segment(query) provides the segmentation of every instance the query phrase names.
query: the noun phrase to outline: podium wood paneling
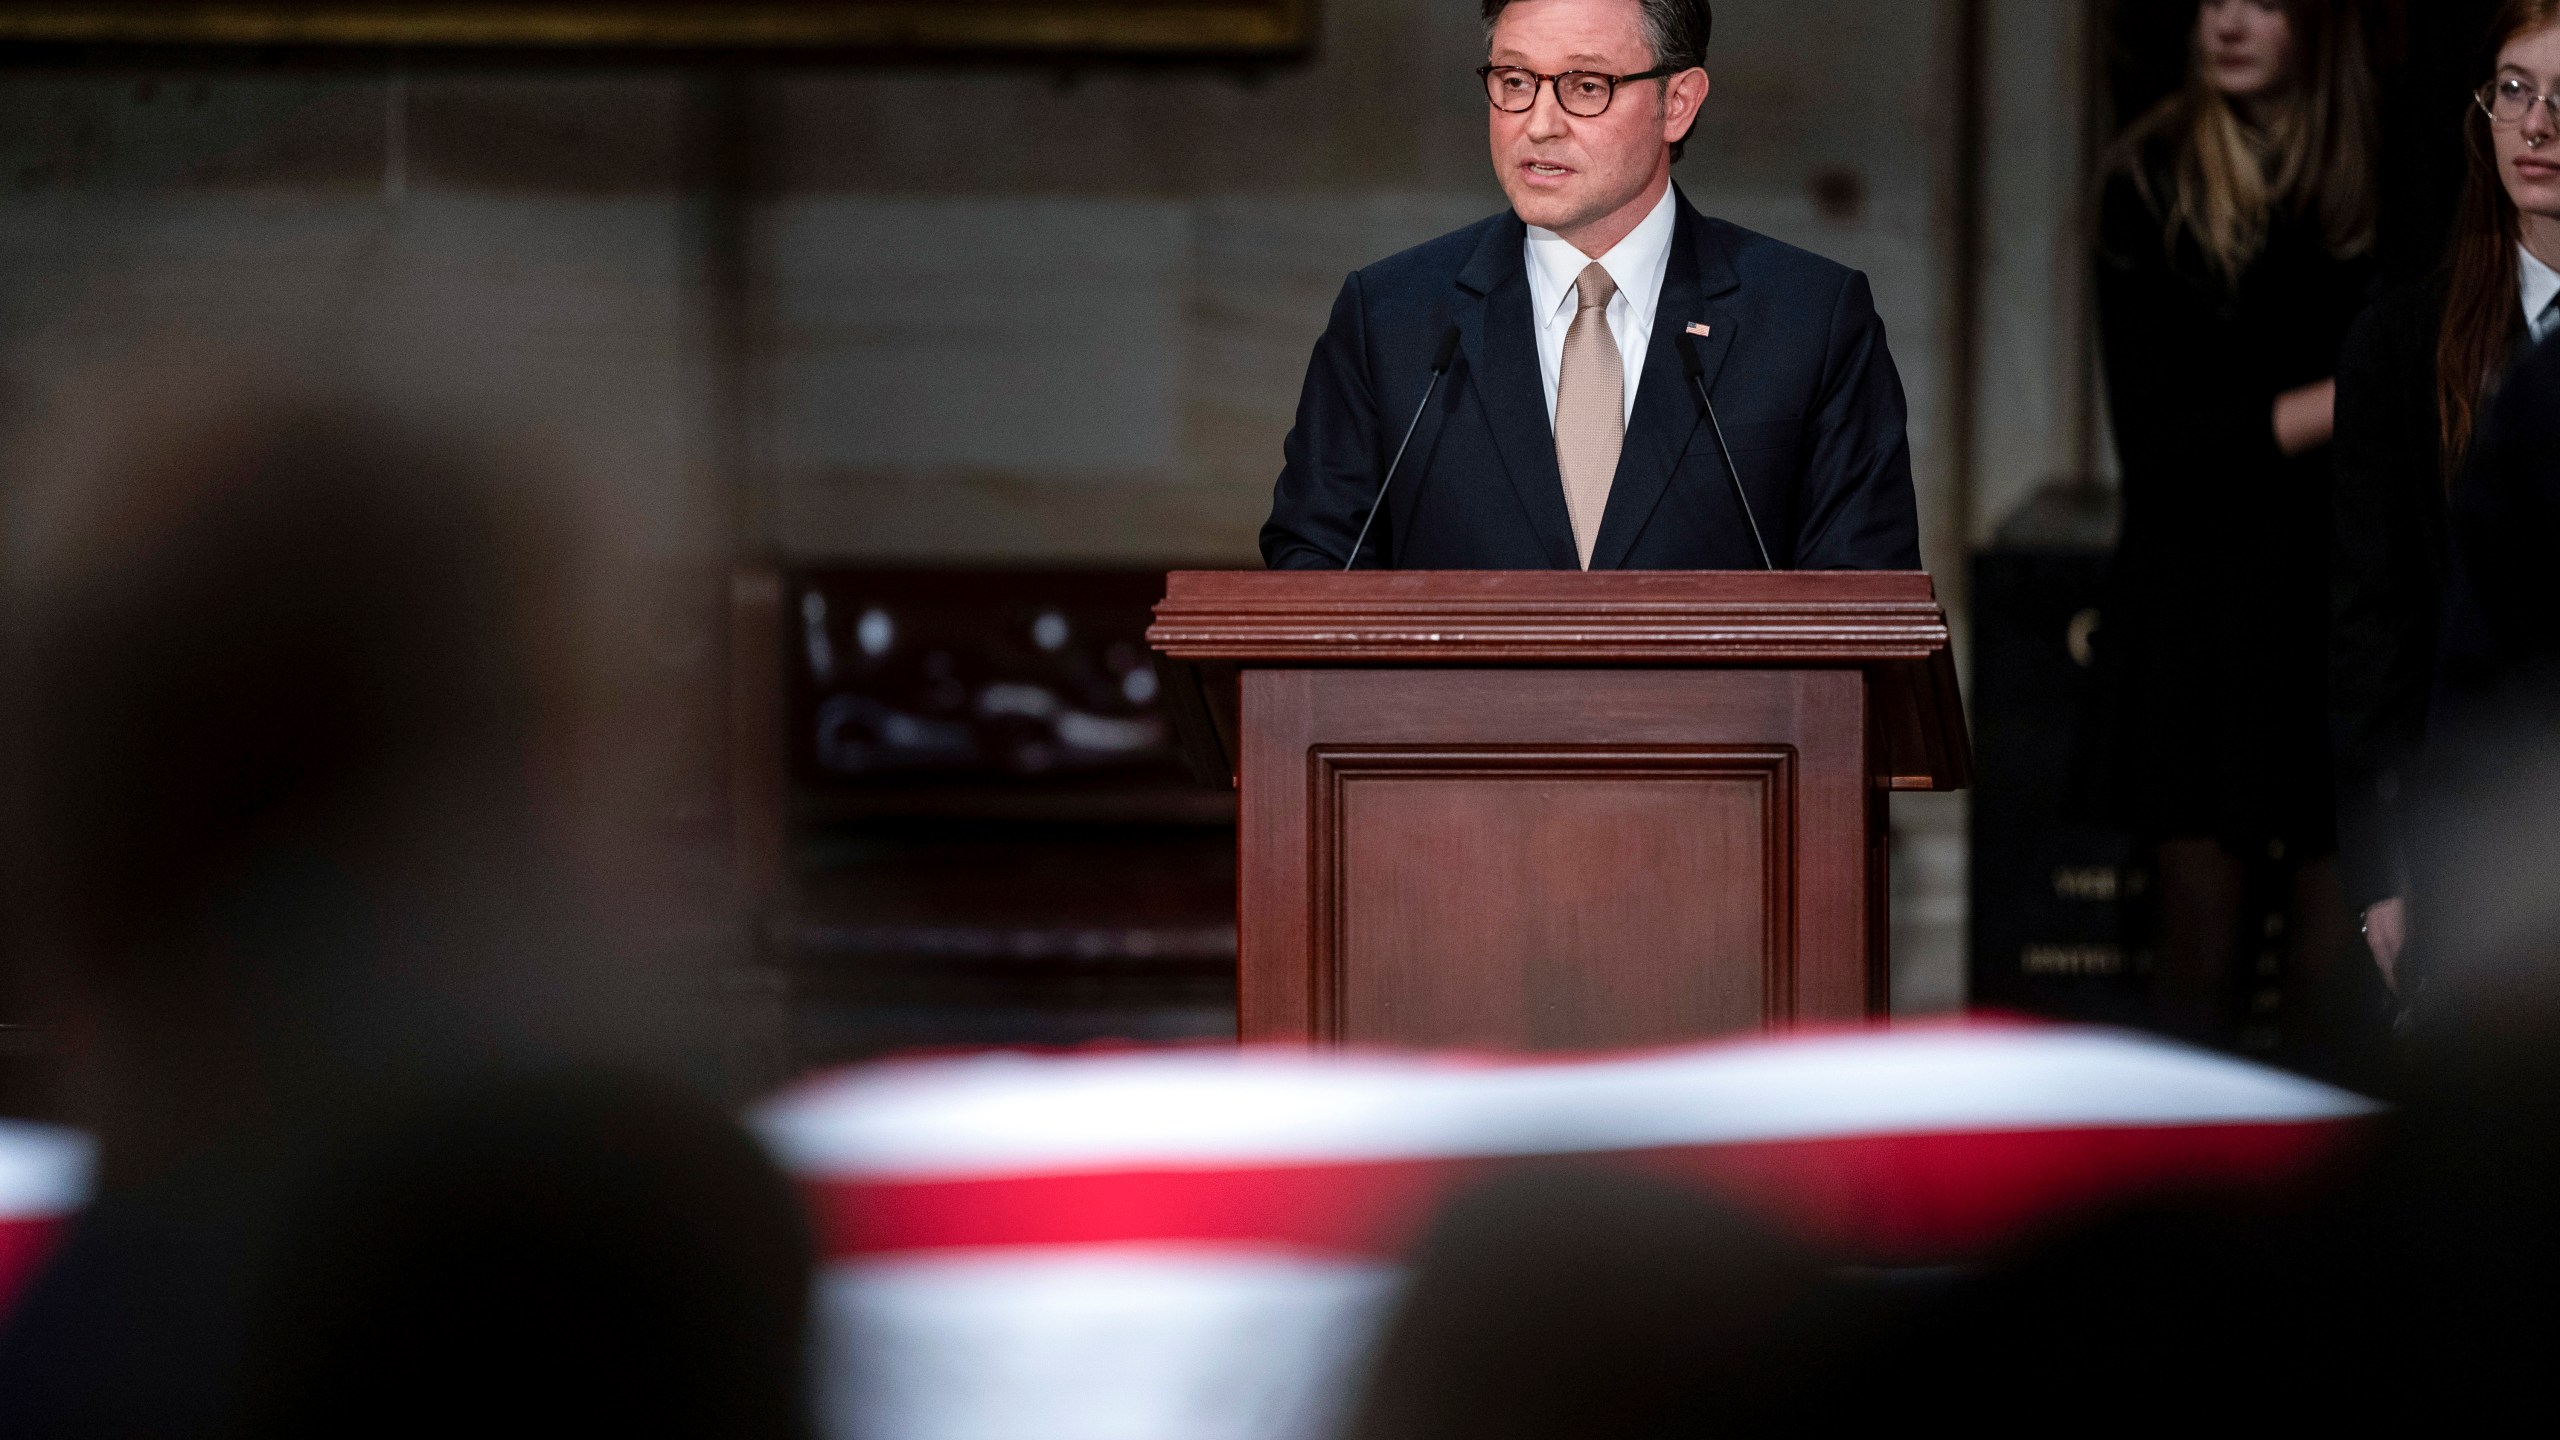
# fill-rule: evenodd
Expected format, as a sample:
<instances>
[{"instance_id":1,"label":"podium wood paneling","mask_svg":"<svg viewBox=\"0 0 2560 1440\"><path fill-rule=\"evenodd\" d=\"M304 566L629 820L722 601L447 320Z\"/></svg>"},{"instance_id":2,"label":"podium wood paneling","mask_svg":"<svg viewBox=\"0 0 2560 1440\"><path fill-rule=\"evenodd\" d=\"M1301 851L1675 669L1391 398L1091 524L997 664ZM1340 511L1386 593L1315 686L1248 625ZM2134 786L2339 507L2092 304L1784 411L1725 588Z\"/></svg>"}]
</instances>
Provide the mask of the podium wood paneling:
<instances>
[{"instance_id":1,"label":"podium wood paneling","mask_svg":"<svg viewBox=\"0 0 2560 1440\"><path fill-rule=\"evenodd\" d=\"M1563 1048L1637 1045L1881 1013L1886 1004L1884 804L1888 788L1959 784L1968 766L1942 616L1923 576L1443 575L1175 575L1152 632L1205 772L1232 776L1240 789L1240 1032L1250 1040Z\"/></svg>"}]
</instances>

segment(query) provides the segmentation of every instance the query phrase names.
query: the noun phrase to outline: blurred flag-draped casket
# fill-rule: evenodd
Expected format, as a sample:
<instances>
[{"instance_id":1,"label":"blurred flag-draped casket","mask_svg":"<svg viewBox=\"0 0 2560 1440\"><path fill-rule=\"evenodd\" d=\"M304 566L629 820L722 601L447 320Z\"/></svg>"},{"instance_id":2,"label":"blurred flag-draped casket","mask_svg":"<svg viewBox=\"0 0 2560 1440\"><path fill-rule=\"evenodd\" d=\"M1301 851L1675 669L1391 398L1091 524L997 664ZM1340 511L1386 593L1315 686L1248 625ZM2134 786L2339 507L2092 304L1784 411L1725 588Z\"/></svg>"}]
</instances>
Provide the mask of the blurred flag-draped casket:
<instances>
[{"instance_id":1,"label":"blurred flag-draped casket","mask_svg":"<svg viewBox=\"0 0 2560 1440\"><path fill-rule=\"evenodd\" d=\"M0 1313L4 1313L48 1253L72 1215L86 1200L90 1190L94 1144L76 1131L0 1119Z\"/></svg>"},{"instance_id":2,"label":"blurred flag-draped casket","mask_svg":"<svg viewBox=\"0 0 2560 1440\"><path fill-rule=\"evenodd\" d=\"M763 1108L758 1125L809 1189L826 1253L820 1298L830 1432L872 1440L1310 1440L1327 1433L1398 1286L1398 1261L1452 1192L1508 1159L1585 1155L1688 1179L1847 1262L1890 1266L1956 1263L2095 1208L2149 1193L2295 1186L2314 1178L2376 1108L2361 1098L2251 1064L2118 1033L2012 1024L1971 1024L1756 1040L1661 1052L1564 1060L1247 1050L981 1056L888 1064L815 1080Z\"/></svg>"}]
</instances>

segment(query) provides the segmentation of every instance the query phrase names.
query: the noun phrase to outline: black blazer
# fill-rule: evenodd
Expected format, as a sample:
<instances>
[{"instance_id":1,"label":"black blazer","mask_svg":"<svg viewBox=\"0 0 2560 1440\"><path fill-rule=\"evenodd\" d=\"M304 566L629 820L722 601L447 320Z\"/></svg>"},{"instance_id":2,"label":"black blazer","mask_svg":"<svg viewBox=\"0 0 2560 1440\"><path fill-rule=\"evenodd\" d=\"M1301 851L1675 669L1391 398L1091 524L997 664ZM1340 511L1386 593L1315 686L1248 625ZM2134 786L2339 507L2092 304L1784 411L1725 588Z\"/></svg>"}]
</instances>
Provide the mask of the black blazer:
<instances>
[{"instance_id":1,"label":"black blazer","mask_svg":"<svg viewBox=\"0 0 2560 1440\"><path fill-rule=\"evenodd\" d=\"M2511 1010L2519 966L2543 963L2556 912L2546 876L2560 810L2560 604L2551 585L2553 540L2560 535L2560 343L2544 342L2509 375L2482 419L2448 503L2450 541L2422 751L2417 755L2415 801L2400 806L2414 923L2411 958L2431 998L2413 1001L2422 1024L2473 1054L2494 1024L2482 1005Z\"/></svg>"},{"instance_id":2,"label":"black blazer","mask_svg":"<svg viewBox=\"0 0 2560 1440\"><path fill-rule=\"evenodd\" d=\"M2493 406L2485 408L2473 452L2451 503L2456 585L2473 630L2468 637L2448 627L2447 647L2459 647L2474 665L2445 678L2448 683L2470 682L2468 688L2494 691L2522 683L2538 697L2550 693L2555 662L2560 662L2560 601L2552 587L2551 555L2560 531L2560 344L2544 342L2509 376Z\"/></svg>"},{"instance_id":3,"label":"black blazer","mask_svg":"<svg viewBox=\"0 0 2560 1440\"><path fill-rule=\"evenodd\" d=\"M2108 583L2099 651L2108 707L2116 816L2145 841L2213 837L2245 855L2279 842L2300 858L2326 857L2334 842L2332 777L2325 744L2332 456L2326 449L2288 458L2279 448L2271 417L2279 395L2336 375L2347 333L2368 299L2369 266L2332 255L2314 222L2279 213L2236 283L2218 276L2193 239L2169 227L2160 199L2175 193L2175 154L2155 141L2114 171L2102 196L2095 284L2111 418L2122 471L2123 524Z\"/></svg>"},{"instance_id":4,"label":"black blazer","mask_svg":"<svg viewBox=\"0 0 2560 1440\"><path fill-rule=\"evenodd\" d=\"M1920 565L1903 392L1864 276L1835 263L1698 213L1679 195L1671 254L1624 448L1592 559L1596 569L1761 569L1762 562L1676 347L1696 324L1711 332L1695 341L1732 454L1777 567L1810 569L1916 569ZM1361 557L1364 564L1421 569L1578 569L1536 347L1521 220L1508 211L1375 264L1349 277L1313 355L1261 549L1272 569L1342 568L1450 325L1460 333L1460 356L1432 399Z\"/></svg>"}]
</instances>

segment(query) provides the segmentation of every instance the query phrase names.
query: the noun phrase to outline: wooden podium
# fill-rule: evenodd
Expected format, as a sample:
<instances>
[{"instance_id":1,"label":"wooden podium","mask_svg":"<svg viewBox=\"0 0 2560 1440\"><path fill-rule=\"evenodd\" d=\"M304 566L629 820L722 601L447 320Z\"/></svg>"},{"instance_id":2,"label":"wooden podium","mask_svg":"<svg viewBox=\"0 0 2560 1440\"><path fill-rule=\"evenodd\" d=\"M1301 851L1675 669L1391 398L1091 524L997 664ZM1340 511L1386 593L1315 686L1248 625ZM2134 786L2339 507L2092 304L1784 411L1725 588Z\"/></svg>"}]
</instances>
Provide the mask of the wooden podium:
<instances>
[{"instance_id":1,"label":"wooden podium","mask_svg":"<svg viewBox=\"0 0 2560 1440\"><path fill-rule=\"evenodd\" d=\"M1239 1025L1245 1041L1563 1049L1635 1046L1807 1022L1857 1021L1887 1010L1887 792L1963 787L1971 760L1944 614L1923 573L1175 572L1149 634L1186 749L1203 774L1240 790Z\"/></svg>"}]
</instances>

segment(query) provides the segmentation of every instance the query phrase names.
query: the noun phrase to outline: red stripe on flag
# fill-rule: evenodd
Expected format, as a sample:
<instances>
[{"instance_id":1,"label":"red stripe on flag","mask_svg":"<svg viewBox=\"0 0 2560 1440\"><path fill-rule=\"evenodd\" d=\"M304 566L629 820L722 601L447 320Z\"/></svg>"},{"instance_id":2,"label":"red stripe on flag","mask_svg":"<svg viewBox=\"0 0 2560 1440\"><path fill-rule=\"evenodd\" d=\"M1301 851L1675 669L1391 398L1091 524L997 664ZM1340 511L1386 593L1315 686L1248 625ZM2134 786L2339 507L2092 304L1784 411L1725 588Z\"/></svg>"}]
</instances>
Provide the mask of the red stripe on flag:
<instances>
[{"instance_id":1,"label":"red stripe on flag","mask_svg":"<svg viewBox=\"0 0 2560 1440\"><path fill-rule=\"evenodd\" d=\"M0 1314L4 1314L51 1252L67 1222L61 1217L0 1218Z\"/></svg>"},{"instance_id":2,"label":"red stripe on flag","mask_svg":"<svg viewBox=\"0 0 2560 1440\"><path fill-rule=\"evenodd\" d=\"M810 1186L829 1258L940 1250L1145 1243L1238 1244L1364 1255L1393 1255L1418 1233L1440 1199L1482 1160L1412 1160L1384 1162L1022 1175L916 1182L817 1181Z\"/></svg>"},{"instance_id":3,"label":"red stripe on flag","mask_svg":"<svg viewBox=\"0 0 2560 1440\"><path fill-rule=\"evenodd\" d=\"M2078 1213L2144 1194L2205 1189L2265 1190L2309 1180L2359 1131L2353 1122L2293 1122L1871 1136L1663 1149L1604 1158L1690 1179L1801 1236L1846 1254L1901 1264L1964 1258ZM809 1186L826 1252L834 1260L959 1250L1137 1244L1256 1246L1375 1258L1401 1255L1455 1187L1505 1161L1465 1158L1010 1175L920 1181L815 1179Z\"/></svg>"}]
</instances>

